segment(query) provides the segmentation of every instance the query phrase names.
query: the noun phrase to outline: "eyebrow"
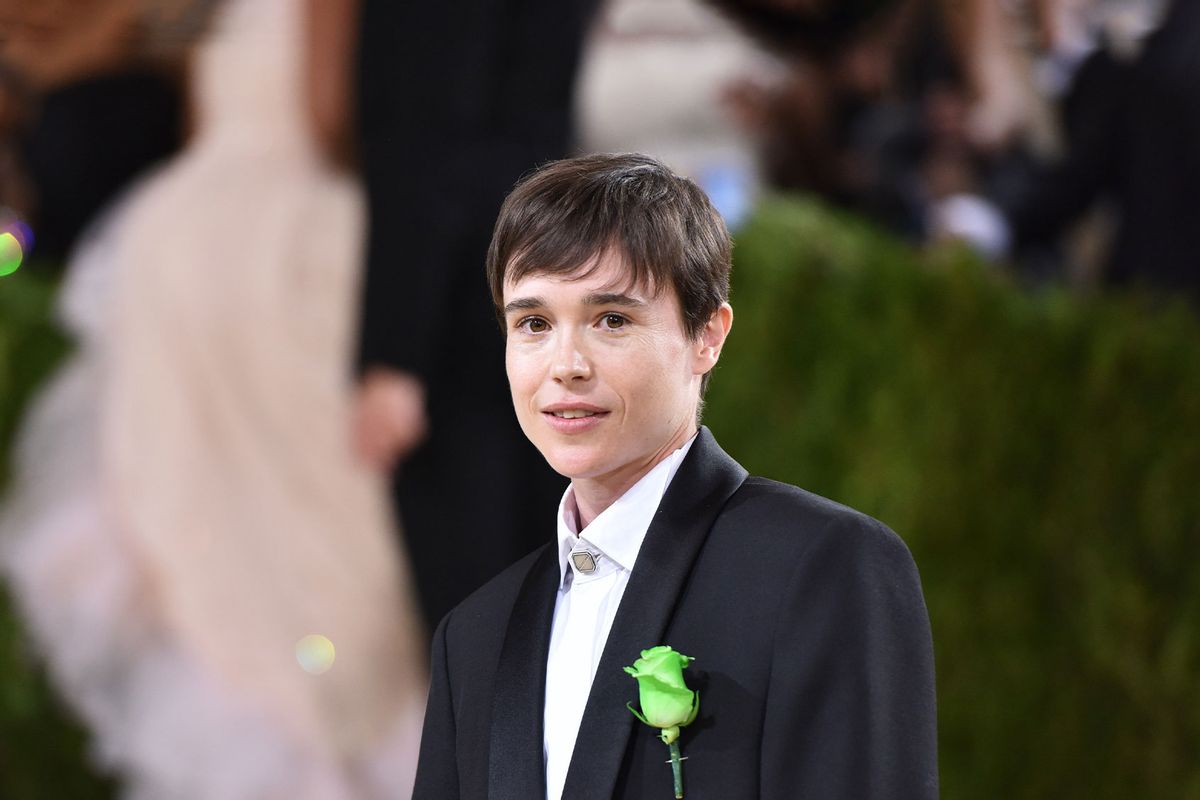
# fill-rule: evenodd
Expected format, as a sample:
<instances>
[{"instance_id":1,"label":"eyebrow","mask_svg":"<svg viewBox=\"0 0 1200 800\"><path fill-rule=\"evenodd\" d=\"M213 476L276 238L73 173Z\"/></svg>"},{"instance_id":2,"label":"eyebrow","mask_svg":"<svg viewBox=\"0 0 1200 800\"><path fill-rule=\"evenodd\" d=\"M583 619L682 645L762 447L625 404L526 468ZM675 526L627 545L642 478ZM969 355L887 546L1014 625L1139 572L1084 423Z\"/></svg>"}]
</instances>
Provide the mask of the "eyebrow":
<instances>
[{"instance_id":1,"label":"eyebrow","mask_svg":"<svg viewBox=\"0 0 1200 800\"><path fill-rule=\"evenodd\" d=\"M532 310L542 308L546 305L545 300L539 297L525 297L515 299L504 306L504 315L517 311Z\"/></svg>"},{"instance_id":2,"label":"eyebrow","mask_svg":"<svg viewBox=\"0 0 1200 800\"><path fill-rule=\"evenodd\" d=\"M619 292L600 292L587 295L584 299L585 304L591 306L621 306L631 308L639 308L647 306L645 302L635 297Z\"/></svg>"},{"instance_id":3,"label":"eyebrow","mask_svg":"<svg viewBox=\"0 0 1200 800\"><path fill-rule=\"evenodd\" d=\"M583 297L583 304L590 306L619 306L629 308L641 308L646 306L645 301L620 292L595 292ZM533 310L543 308L547 305L545 299L535 296L517 298L506 304L504 308L505 315L515 312Z\"/></svg>"}]
</instances>

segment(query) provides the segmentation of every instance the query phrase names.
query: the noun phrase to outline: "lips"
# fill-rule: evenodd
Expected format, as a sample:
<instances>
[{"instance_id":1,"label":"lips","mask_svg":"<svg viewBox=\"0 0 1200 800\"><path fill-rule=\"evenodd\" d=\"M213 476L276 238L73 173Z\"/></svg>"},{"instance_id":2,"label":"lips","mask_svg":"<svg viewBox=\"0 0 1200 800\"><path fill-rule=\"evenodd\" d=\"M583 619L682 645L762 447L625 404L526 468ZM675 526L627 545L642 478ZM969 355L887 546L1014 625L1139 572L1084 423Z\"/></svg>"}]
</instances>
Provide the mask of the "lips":
<instances>
[{"instance_id":1,"label":"lips","mask_svg":"<svg viewBox=\"0 0 1200 800\"><path fill-rule=\"evenodd\" d=\"M609 412L596 406L580 403L559 403L542 408L542 416L554 430L564 433L578 433L592 429L608 416Z\"/></svg>"},{"instance_id":2,"label":"lips","mask_svg":"<svg viewBox=\"0 0 1200 800\"><path fill-rule=\"evenodd\" d=\"M575 419L593 416L598 412L581 409L571 409L567 410L550 412L556 417L564 419Z\"/></svg>"}]
</instances>

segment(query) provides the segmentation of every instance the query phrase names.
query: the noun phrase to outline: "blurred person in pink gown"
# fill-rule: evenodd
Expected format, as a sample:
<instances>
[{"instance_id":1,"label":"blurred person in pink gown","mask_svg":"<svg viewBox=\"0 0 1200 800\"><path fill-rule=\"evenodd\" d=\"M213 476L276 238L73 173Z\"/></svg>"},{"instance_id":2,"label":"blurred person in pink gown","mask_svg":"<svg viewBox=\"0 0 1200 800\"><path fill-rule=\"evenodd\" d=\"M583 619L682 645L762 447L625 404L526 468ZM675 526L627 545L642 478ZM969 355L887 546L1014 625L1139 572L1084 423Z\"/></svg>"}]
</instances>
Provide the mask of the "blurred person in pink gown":
<instances>
[{"instance_id":1,"label":"blurred person in pink gown","mask_svg":"<svg viewBox=\"0 0 1200 800\"><path fill-rule=\"evenodd\" d=\"M194 138L180 156L138 184L90 230L72 257L58 311L78 342L77 352L36 401L24 422L13 483L0 519L4 576L60 691L91 729L97 764L120 775L127 797L160 800L347 800L409 797L424 700L425 662L406 563L391 530L383 485L354 458L344 440L349 411L350 354L363 212L358 184L333 166L348 115L346 83L354 10L350 0L230 0L219 7L193 61Z\"/></svg>"}]
</instances>

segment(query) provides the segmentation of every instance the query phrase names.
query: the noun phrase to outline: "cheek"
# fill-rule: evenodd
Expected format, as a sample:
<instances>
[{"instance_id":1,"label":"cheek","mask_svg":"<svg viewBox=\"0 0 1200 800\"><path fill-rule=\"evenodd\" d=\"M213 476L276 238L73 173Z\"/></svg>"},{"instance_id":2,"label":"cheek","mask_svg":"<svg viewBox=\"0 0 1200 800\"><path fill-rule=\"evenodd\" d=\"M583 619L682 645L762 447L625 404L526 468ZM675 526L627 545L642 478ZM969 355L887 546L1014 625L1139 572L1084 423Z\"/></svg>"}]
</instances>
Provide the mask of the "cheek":
<instances>
[{"instance_id":1,"label":"cheek","mask_svg":"<svg viewBox=\"0 0 1200 800\"><path fill-rule=\"evenodd\" d=\"M693 368L689 348L671 342L663 345L654 351L655 358L649 363L642 365L643 395L647 405L653 407L665 423L674 424L675 417L686 406L690 405L693 388ZM643 380L647 376L657 376L659 380L649 381Z\"/></svg>"},{"instance_id":2,"label":"cheek","mask_svg":"<svg viewBox=\"0 0 1200 800\"><path fill-rule=\"evenodd\" d=\"M521 360L516 354L512 353L512 348L505 349L504 358L504 372L509 376L509 387L516 396L517 387L522 385L523 378Z\"/></svg>"},{"instance_id":3,"label":"cheek","mask_svg":"<svg viewBox=\"0 0 1200 800\"><path fill-rule=\"evenodd\" d=\"M531 370L528 357L524 357L510 346L506 351L506 371L511 390L515 398L529 392L529 388Z\"/></svg>"},{"instance_id":4,"label":"cheek","mask_svg":"<svg viewBox=\"0 0 1200 800\"><path fill-rule=\"evenodd\" d=\"M621 380L628 396L636 402L636 411L661 418L663 410L678 404L685 386L686 378L690 373L690 363L685 362L684 355L678 348L656 342L653 346L641 351L638 358L626 360L621 366Z\"/></svg>"}]
</instances>

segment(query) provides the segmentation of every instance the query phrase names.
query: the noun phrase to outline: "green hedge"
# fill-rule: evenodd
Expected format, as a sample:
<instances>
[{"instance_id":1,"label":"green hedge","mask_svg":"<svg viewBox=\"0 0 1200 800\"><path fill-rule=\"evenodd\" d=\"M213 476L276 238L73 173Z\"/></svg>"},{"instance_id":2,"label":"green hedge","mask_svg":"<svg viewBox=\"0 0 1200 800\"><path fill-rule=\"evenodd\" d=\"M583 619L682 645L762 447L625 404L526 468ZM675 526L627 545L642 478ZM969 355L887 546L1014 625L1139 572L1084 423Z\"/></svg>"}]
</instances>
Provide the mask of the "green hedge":
<instances>
[{"instance_id":1,"label":"green hedge","mask_svg":"<svg viewBox=\"0 0 1200 800\"><path fill-rule=\"evenodd\" d=\"M1051 291L1030 296L961 252L917 253L856 223L799 200L767 202L735 240L734 329L712 385L705 421L751 471L795 483L878 516L906 539L919 563L931 616L937 656L942 785L944 798L1200 798L1200 325L1189 309L1136 298L1082 299Z\"/></svg>"},{"instance_id":2,"label":"green hedge","mask_svg":"<svg viewBox=\"0 0 1200 800\"><path fill-rule=\"evenodd\" d=\"M734 300L737 323L712 387L706 419L726 446L754 471L804 486L877 515L906 538L922 571L937 648L943 796L949 800L1005 798L1200 798L1200 400L1200 325L1188 308L1157 308L1138 298L1084 300L1053 292L1030 296L960 253L921 255L853 222L806 203L780 200L765 204L737 238ZM97 798L111 796L111 786L91 776L84 765L84 739L53 701L40 674L31 667L12 615L0 604L0 798ZM0 447L8 448L18 409L64 349L45 320L50 281L20 273L0 280Z\"/></svg>"},{"instance_id":3,"label":"green hedge","mask_svg":"<svg viewBox=\"0 0 1200 800\"><path fill-rule=\"evenodd\" d=\"M16 800L101 800L114 795L112 784L91 772L86 762L86 736L50 691L44 673L31 655L10 603L0 584L0 797ZM55 282L49 273L26 267L14 275L0 278L0 492L8 481L10 448L20 414L29 397L67 350L67 342L51 323L48 312Z\"/></svg>"},{"instance_id":4,"label":"green hedge","mask_svg":"<svg viewBox=\"0 0 1200 800\"><path fill-rule=\"evenodd\" d=\"M57 281L50 270L27 266L9 277L0 277L0 489L7 485L10 449L20 415L30 395L53 368L67 349L67 342L51 319L51 305Z\"/></svg>"}]
</instances>

